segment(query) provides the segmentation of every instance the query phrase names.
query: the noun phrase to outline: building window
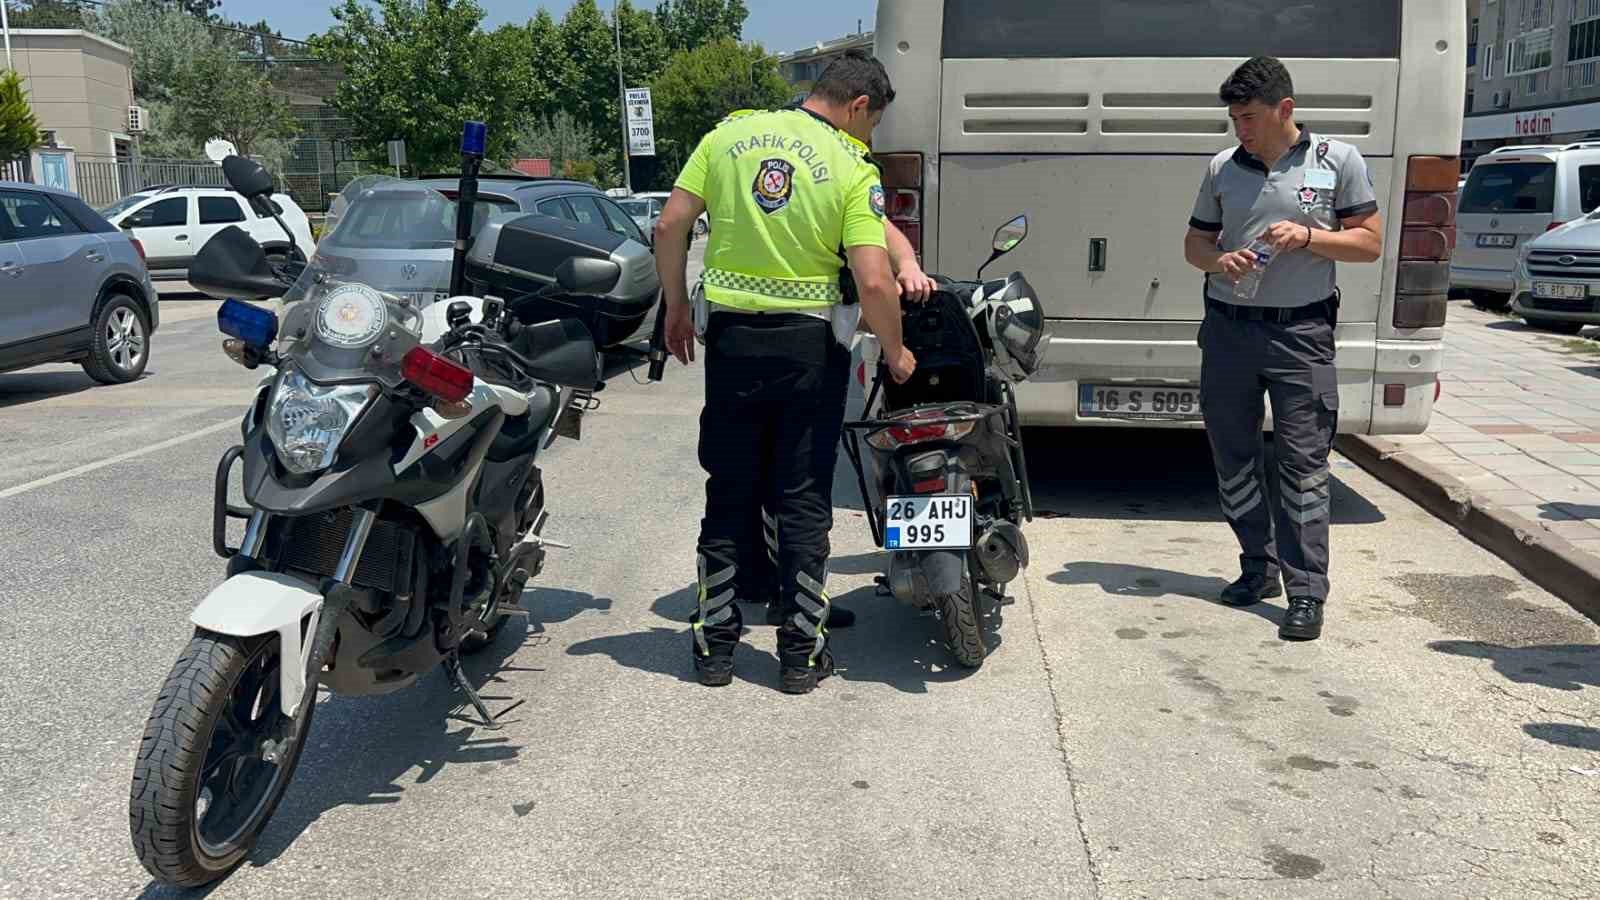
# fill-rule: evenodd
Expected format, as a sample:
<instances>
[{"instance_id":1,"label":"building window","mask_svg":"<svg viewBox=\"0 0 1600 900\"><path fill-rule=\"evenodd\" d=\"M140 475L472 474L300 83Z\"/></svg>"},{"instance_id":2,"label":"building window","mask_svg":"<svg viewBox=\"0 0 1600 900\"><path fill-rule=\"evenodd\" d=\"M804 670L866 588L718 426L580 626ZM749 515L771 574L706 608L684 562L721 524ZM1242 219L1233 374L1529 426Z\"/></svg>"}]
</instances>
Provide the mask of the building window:
<instances>
[{"instance_id":1,"label":"building window","mask_svg":"<svg viewBox=\"0 0 1600 900\"><path fill-rule=\"evenodd\" d=\"M1507 43L1506 58L1506 72L1507 76L1527 74L1547 69L1551 66L1553 50L1553 30L1548 28L1541 31L1529 34L1524 34Z\"/></svg>"},{"instance_id":2,"label":"building window","mask_svg":"<svg viewBox=\"0 0 1600 900\"><path fill-rule=\"evenodd\" d=\"M1483 64L1480 71L1482 80L1489 81L1495 77L1495 45L1491 43L1484 46Z\"/></svg>"},{"instance_id":3,"label":"building window","mask_svg":"<svg viewBox=\"0 0 1600 900\"><path fill-rule=\"evenodd\" d=\"M1571 8L1570 21L1577 22L1593 18L1600 18L1600 0L1571 0Z\"/></svg>"},{"instance_id":4,"label":"building window","mask_svg":"<svg viewBox=\"0 0 1600 900\"><path fill-rule=\"evenodd\" d=\"M1547 90L1549 83L1549 75L1548 71L1543 71L1516 78L1513 82L1518 96L1526 98L1535 96Z\"/></svg>"},{"instance_id":5,"label":"building window","mask_svg":"<svg viewBox=\"0 0 1600 900\"><path fill-rule=\"evenodd\" d=\"M1551 27L1553 23L1553 16L1554 0L1522 0L1517 32L1521 35L1525 35L1530 32Z\"/></svg>"},{"instance_id":6,"label":"building window","mask_svg":"<svg viewBox=\"0 0 1600 900\"><path fill-rule=\"evenodd\" d=\"M1570 64L1566 69L1566 87L1570 89L1594 87L1600 80L1600 63L1592 61Z\"/></svg>"}]
</instances>

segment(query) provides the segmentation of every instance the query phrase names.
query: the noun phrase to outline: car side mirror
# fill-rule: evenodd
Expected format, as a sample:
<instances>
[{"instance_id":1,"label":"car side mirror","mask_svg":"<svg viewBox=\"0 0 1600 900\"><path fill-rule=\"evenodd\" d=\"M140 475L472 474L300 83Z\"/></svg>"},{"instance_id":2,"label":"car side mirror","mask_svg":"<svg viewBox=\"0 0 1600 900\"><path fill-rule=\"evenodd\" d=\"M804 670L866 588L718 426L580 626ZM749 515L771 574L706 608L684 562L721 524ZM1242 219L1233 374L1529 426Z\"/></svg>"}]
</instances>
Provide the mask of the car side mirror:
<instances>
[{"instance_id":1,"label":"car side mirror","mask_svg":"<svg viewBox=\"0 0 1600 900\"><path fill-rule=\"evenodd\" d=\"M271 174L257 162L238 156L228 156L223 161L222 166L225 178L232 189L246 198L253 198L271 194L274 186L274 180Z\"/></svg>"},{"instance_id":2,"label":"car side mirror","mask_svg":"<svg viewBox=\"0 0 1600 900\"><path fill-rule=\"evenodd\" d=\"M565 292L583 294L605 294L615 287L622 273L621 267L608 259L569 257L558 266L554 273L557 285Z\"/></svg>"},{"instance_id":3,"label":"car side mirror","mask_svg":"<svg viewBox=\"0 0 1600 900\"><path fill-rule=\"evenodd\" d=\"M120 221L118 227L123 230L131 231L136 227L132 217L130 217Z\"/></svg>"}]
</instances>

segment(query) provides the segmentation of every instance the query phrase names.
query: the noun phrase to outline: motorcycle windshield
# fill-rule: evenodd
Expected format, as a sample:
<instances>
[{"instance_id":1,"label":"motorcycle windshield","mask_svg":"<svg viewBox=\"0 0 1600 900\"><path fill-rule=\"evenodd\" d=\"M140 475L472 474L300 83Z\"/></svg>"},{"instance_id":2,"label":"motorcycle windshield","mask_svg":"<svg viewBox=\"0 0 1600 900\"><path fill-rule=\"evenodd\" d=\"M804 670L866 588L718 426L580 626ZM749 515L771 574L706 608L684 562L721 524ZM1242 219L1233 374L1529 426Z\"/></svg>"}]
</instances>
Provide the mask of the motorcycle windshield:
<instances>
[{"instance_id":1,"label":"motorcycle windshield","mask_svg":"<svg viewBox=\"0 0 1600 900\"><path fill-rule=\"evenodd\" d=\"M330 205L328 229L302 274L282 300L282 333L289 346L283 351L307 377L323 384L375 380L394 388L403 381L400 369L404 354L421 342L422 325L421 309L448 296L457 206L438 191L390 177L368 177L355 180Z\"/></svg>"}]
</instances>

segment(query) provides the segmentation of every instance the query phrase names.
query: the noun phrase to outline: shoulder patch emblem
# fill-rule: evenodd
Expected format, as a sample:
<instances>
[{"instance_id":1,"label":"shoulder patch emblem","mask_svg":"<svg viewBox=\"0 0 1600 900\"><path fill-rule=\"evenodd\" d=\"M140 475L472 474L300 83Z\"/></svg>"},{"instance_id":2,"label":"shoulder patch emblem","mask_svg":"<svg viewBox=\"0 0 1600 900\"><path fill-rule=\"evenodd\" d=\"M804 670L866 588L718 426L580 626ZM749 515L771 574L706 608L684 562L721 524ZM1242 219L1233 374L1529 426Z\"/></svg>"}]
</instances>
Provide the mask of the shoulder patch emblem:
<instances>
[{"instance_id":1,"label":"shoulder patch emblem","mask_svg":"<svg viewBox=\"0 0 1600 900\"><path fill-rule=\"evenodd\" d=\"M1320 200L1319 192L1315 189L1310 187L1304 187L1298 191L1298 201L1302 212L1309 214L1316 208Z\"/></svg>"},{"instance_id":2,"label":"shoulder patch emblem","mask_svg":"<svg viewBox=\"0 0 1600 900\"><path fill-rule=\"evenodd\" d=\"M881 185L874 185L870 188L869 195L869 201L873 212L880 218L885 218L886 206L885 192Z\"/></svg>"},{"instance_id":3,"label":"shoulder patch emblem","mask_svg":"<svg viewBox=\"0 0 1600 900\"><path fill-rule=\"evenodd\" d=\"M765 160L760 165L752 189L754 199L763 212L770 215L786 207L792 198L795 167L789 161L774 158Z\"/></svg>"}]
</instances>

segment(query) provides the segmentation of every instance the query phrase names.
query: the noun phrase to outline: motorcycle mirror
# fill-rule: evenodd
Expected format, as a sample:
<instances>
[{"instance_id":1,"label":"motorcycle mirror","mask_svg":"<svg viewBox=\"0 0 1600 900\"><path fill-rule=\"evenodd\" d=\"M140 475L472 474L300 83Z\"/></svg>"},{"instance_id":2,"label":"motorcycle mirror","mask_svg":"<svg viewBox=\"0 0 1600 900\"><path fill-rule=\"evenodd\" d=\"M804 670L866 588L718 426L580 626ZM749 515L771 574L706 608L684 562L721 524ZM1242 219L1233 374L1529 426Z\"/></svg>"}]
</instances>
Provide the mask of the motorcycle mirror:
<instances>
[{"instance_id":1,"label":"motorcycle mirror","mask_svg":"<svg viewBox=\"0 0 1600 900\"><path fill-rule=\"evenodd\" d=\"M242 297L253 299L273 299L282 297L291 286L276 276L261 246L244 231L236 226L229 226L208 241L192 261L188 273L188 281L198 291L218 299Z\"/></svg>"},{"instance_id":2,"label":"motorcycle mirror","mask_svg":"<svg viewBox=\"0 0 1600 900\"><path fill-rule=\"evenodd\" d=\"M992 243L992 254L978 271L976 279L981 281L983 271L997 259L1014 249L1025 239L1028 231L1028 220L1025 214L1016 217L995 231Z\"/></svg>"},{"instance_id":3,"label":"motorcycle mirror","mask_svg":"<svg viewBox=\"0 0 1600 900\"><path fill-rule=\"evenodd\" d=\"M993 248L996 253L1007 253L1016 247L1026 238L1028 231L1028 220L1026 215L1020 215L1009 222L997 229L993 241Z\"/></svg>"},{"instance_id":4,"label":"motorcycle mirror","mask_svg":"<svg viewBox=\"0 0 1600 900\"><path fill-rule=\"evenodd\" d=\"M613 289L620 278L622 271L619 265L607 259L569 257L558 266L554 273L557 285L564 291L583 294L604 294Z\"/></svg>"},{"instance_id":5,"label":"motorcycle mirror","mask_svg":"<svg viewBox=\"0 0 1600 900\"><path fill-rule=\"evenodd\" d=\"M222 165L225 178L232 189L247 198L252 198L270 194L274 186L273 177L265 168L255 161L240 156L228 156L223 160Z\"/></svg>"}]
</instances>

